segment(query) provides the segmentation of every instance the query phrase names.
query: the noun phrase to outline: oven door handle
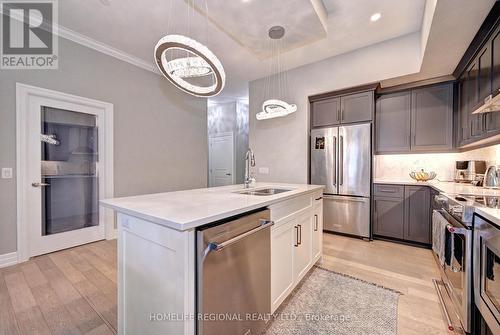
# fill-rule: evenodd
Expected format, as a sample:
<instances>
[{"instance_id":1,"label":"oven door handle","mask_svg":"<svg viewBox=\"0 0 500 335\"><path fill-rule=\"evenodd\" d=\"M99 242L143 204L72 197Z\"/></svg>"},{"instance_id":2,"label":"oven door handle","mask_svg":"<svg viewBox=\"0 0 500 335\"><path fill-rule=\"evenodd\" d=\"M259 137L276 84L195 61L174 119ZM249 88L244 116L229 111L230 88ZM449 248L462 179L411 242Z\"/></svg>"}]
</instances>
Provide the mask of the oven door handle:
<instances>
[{"instance_id":1,"label":"oven door handle","mask_svg":"<svg viewBox=\"0 0 500 335\"><path fill-rule=\"evenodd\" d=\"M455 227L449 224L446 227L446 228L449 232L453 234L468 235L469 230L465 229L466 228L461 228Z\"/></svg>"},{"instance_id":2,"label":"oven door handle","mask_svg":"<svg viewBox=\"0 0 500 335\"><path fill-rule=\"evenodd\" d=\"M212 251L220 251L229 246L236 243L241 240L260 231L268 228L274 225L274 222L272 221L261 219L260 221L261 225L258 227L230 239L219 244L210 242L204 251L203 259Z\"/></svg>"}]
</instances>

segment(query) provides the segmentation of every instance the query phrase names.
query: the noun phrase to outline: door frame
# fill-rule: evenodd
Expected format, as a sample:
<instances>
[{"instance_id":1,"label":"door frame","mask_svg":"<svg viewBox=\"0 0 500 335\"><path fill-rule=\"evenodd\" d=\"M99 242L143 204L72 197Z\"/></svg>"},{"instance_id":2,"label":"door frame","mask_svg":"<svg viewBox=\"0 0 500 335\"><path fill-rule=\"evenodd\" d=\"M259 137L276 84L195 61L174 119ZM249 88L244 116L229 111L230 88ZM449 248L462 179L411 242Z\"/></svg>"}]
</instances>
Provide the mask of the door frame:
<instances>
[{"instance_id":1,"label":"door frame","mask_svg":"<svg viewBox=\"0 0 500 335\"><path fill-rule=\"evenodd\" d=\"M210 152L210 150L211 140L214 139L222 137L231 137L232 149L233 153L231 154L233 155L232 162L232 184L236 183L235 182L235 152L234 133L232 132L220 132L222 133L218 133L210 134L208 138L208 150L209 148L208 155L208 186L212 188L211 183L212 158Z\"/></svg>"},{"instance_id":2,"label":"door frame","mask_svg":"<svg viewBox=\"0 0 500 335\"><path fill-rule=\"evenodd\" d=\"M92 107L103 111L103 116L99 123L104 129L103 141L105 145L100 149L100 162L103 166L103 174L99 177L104 179L104 194L105 198L112 198L114 194L113 148L113 104L96 100L38 87L28 85L20 83L16 83L16 176L17 180L16 184L17 190L16 204L17 210L17 254L18 262L27 261L30 257L30 241L28 231L29 225L27 221L29 208L27 208L27 190L29 185L27 164L29 164L28 149L29 143L27 129L29 110L29 101L31 96L36 97L40 97ZM112 239L116 237L116 231L114 227L114 214L112 210L100 206L100 214L104 223L105 239Z\"/></svg>"}]
</instances>

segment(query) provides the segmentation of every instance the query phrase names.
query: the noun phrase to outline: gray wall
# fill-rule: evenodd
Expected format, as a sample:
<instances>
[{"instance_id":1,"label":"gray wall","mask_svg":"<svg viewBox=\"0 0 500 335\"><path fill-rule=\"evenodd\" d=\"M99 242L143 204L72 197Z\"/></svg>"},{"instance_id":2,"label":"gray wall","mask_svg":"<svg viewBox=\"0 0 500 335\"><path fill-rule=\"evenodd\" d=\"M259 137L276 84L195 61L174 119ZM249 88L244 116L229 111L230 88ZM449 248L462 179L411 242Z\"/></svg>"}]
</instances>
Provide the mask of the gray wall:
<instances>
[{"instance_id":1,"label":"gray wall","mask_svg":"<svg viewBox=\"0 0 500 335\"><path fill-rule=\"evenodd\" d=\"M16 167L16 129L15 86L18 82L112 103L114 107L114 186L115 196L124 196L193 188L205 187L207 180L207 134L206 99L195 98L185 94L174 88L160 76L64 39L60 39L59 62L59 70L0 70L0 167ZM0 179L0 255L16 251L16 178L10 180Z\"/></svg>"},{"instance_id":2,"label":"gray wall","mask_svg":"<svg viewBox=\"0 0 500 335\"><path fill-rule=\"evenodd\" d=\"M297 104L298 109L296 113L285 117L260 121L256 120L255 115L260 112L262 102L270 98L265 88L267 83L265 78L253 81L249 84L250 122L249 142L256 155L256 181L303 183L308 182L308 164L309 110L308 96L374 82L407 74L417 72L420 66L420 34L416 33L337 56L321 61L290 70L287 74L289 91L286 98L287 102ZM258 174L258 167L269 167L269 174Z\"/></svg>"},{"instance_id":3,"label":"gray wall","mask_svg":"<svg viewBox=\"0 0 500 335\"><path fill-rule=\"evenodd\" d=\"M236 184L243 183L244 177L245 162L244 161L246 152L248 148L249 135L248 116L248 103L243 101L232 101L234 102L218 103L212 103L208 105L208 136L214 135L218 133L233 132L234 141L235 177Z\"/></svg>"}]
</instances>

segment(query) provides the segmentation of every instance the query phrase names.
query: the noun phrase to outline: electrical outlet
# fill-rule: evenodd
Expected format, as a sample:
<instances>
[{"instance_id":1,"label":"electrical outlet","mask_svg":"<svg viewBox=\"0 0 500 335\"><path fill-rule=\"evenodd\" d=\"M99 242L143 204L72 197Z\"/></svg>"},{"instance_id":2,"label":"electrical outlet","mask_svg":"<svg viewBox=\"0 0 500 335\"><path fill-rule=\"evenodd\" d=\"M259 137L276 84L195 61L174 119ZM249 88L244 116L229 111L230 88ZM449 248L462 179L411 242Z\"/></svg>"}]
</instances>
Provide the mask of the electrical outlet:
<instances>
[{"instance_id":1,"label":"electrical outlet","mask_svg":"<svg viewBox=\"0 0 500 335\"><path fill-rule=\"evenodd\" d=\"M259 167L258 171L259 171L260 174L269 174L269 167Z\"/></svg>"},{"instance_id":2,"label":"electrical outlet","mask_svg":"<svg viewBox=\"0 0 500 335\"><path fill-rule=\"evenodd\" d=\"M11 168L2 168L1 171L1 178L4 179L12 179L13 177L13 169Z\"/></svg>"}]
</instances>

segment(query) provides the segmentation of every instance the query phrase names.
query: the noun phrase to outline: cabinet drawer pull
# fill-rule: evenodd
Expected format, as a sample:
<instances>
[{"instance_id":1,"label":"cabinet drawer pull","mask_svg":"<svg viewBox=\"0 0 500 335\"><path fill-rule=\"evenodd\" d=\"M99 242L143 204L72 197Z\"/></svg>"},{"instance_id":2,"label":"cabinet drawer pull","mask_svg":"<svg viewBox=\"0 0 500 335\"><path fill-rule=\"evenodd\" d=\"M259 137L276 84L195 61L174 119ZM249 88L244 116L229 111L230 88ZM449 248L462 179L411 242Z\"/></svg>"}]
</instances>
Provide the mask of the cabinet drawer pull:
<instances>
[{"instance_id":1,"label":"cabinet drawer pull","mask_svg":"<svg viewBox=\"0 0 500 335\"><path fill-rule=\"evenodd\" d=\"M379 189L380 192L391 193L395 193L398 191L394 189L380 188L382 189Z\"/></svg>"},{"instance_id":2,"label":"cabinet drawer pull","mask_svg":"<svg viewBox=\"0 0 500 335\"><path fill-rule=\"evenodd\" d=\"M302 236L301 229L302 228L300 224L298 225L296 226L298 226L299 236L298 243L296 244L301 245Z\"/></svg>"},{"instance_id":3,"label":"cabinet drawer pull","mask_svg":"<svg viewBox=\"0 0 500 335\"><path fill-rule=\"evenodd\" d=\"M314 215L315 219L315 226L314 231L318 231L318 215L316 214Z\"/></svg>"}]
</instances>

